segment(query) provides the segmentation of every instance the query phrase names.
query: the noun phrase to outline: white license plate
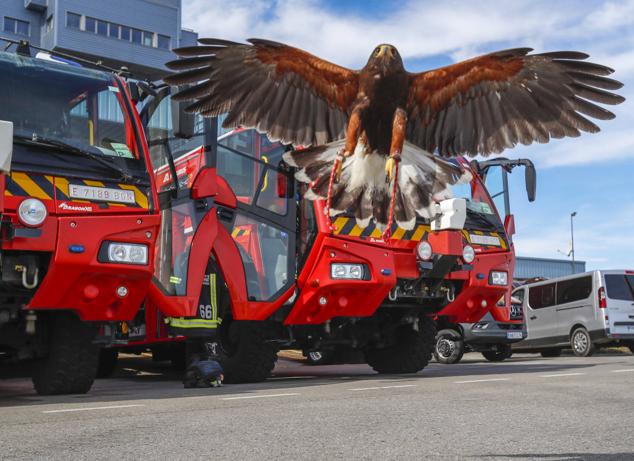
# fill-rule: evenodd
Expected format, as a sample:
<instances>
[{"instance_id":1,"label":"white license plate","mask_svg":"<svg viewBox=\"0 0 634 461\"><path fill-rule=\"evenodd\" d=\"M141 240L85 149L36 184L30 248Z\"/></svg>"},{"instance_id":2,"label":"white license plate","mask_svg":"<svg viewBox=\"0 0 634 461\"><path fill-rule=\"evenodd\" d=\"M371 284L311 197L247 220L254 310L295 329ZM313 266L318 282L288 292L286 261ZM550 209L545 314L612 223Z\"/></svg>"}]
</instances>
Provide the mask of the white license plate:
<instances>
[{"instance_id":1,"label":"white license plate","mask_svg":"<svg viewBox=\"0 0 634 461\"><path fill-rule=\"evenodd\" d=\"M471 243L475 244L482 245L501 246L499 238L494 236L487 236L474 234L470 234L470 239Z\"/></svg>"},{"instance_id":2,"label":"white license plate","mask_svg":"<svg viewBox=\"0 0 634 461\"><path fill-rule=\"evenodd\" d=\"M507 339L522 339L523 337L523 333L520 331L510 331L508 332L507 333Z\"/></svg>"},{"instance_id":3,"label":"white license plate","mask_svg":"<svg viewBox=\"0 0 634 461\"><path fill-rule=\"evenodd\" d=\"M97 201L112 202L135 204L135 196L133 191L109 188L105 188L70 184L69 187L69 196L72 198Z\"/></svg>"}]
</instances>

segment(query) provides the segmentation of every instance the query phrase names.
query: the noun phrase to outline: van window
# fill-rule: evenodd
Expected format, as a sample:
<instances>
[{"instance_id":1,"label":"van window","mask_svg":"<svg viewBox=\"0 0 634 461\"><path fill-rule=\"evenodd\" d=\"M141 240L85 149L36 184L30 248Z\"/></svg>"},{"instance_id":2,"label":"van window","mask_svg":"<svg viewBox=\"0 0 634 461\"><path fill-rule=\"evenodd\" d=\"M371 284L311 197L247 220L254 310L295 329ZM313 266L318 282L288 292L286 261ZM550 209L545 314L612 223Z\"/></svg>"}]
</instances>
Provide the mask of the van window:
<instances>
[{"instance_id":1,"label":"van window","mask_svg":"<svg viewBox=\"0 0 634 461\"><path fill-rule=\"evenodd\" d=\"M557 282L557 304L562 304L587 299L590 295L592 291L592 275L578 278Z\"/></svg>"},{"instance_id":2,"label":"van window","mask_svg":"<svg viewBox=\"0 0 634 461\"><path fill-rule=\"evenodd\" d=\"M634 275L616 274L606 274L605 279L607 294L608 298L616 300L634 301Z\"/></svg>"},{"instance_id":3,"label":"van window","mask_svg":"<svg viewBox=\"0 0 634 461\"><path fill-rule=\"evenodd\" d=\"M555 304L555 283L548 284L529 288L529 304L532 309L539 309L551 306Z\"/></svg>"}]
</instances>

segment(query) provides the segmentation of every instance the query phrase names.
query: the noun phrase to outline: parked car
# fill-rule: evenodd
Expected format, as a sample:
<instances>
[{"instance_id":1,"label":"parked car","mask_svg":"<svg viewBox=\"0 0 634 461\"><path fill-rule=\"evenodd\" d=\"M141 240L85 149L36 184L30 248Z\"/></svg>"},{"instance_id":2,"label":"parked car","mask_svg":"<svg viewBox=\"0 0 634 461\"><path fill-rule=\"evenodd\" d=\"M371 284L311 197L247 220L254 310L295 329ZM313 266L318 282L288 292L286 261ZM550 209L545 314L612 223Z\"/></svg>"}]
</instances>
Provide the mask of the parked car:
<instances>
[{"instance_id":1,"label":"parked car","mask_svg":"<svg viewBox=\"0 0 634 461\"><path fill-rule=\"evenodd\" d=\"M516 322L522 319L522 312L516 303L512 303L510 318L517 323L497 322L491 313L487 313L478 323L462 323L454 325L439 325L434 352L434 356L439 363L450 364L458 363L465 352L481 352L485 359L494 362L500 362L512 357L511 344L520 341L526 337L526 331L523 324Z\"/></svg>"},{"instance_id":2,"label":"parked car","mask_svg":"<svg viewBox=\"0 0 634 461\"><path fill-rule=\"evenodd\" d=\"M513 346L514 352L540 352L545 358L560 355L563 348L571 348L576 356L590 356L597 348L616 345L627 346L634 352L634 271L614 270L608 271L599 270L528 284L514 290L513 296L522 306L528 335L525 340Z\"/></svg>"}]
</instances>

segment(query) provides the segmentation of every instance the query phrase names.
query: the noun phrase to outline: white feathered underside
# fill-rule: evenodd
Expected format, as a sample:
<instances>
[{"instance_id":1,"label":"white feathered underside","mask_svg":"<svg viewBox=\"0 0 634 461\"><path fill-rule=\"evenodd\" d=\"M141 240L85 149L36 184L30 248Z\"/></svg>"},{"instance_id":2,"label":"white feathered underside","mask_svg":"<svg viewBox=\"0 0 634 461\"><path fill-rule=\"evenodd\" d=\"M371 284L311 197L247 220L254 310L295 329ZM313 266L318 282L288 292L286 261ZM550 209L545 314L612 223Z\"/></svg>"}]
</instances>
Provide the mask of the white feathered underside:
<instances>
[{"instance_id":1,"label":"white feathered underside","mask_svg":"<svg viewBox=\"0 0 634 461\"><path fill-rule=\"evenodd\" d=\"M452 198L452 193L448 184L452 181L440 167L445 161L434 155L406 141L401 156L398 175L399 187L402 191L407 191L406 185L412 180L415 184L426 185L432 192L430 206L416 209L416 213L423 218L429 219L436 215L435 203L445 199ZM391 197L392 184L386 182L385 165L387 158L375 152L365 154L366 146L359 142L353 155L345 159L341 173L340 183L345 184L346 193L354 194L360 187L368 201L376 192L384 193ZM340 140L327 145L325 151L314 161L326 161L332 166L338 152L342 150L346 140ZM414 229L416 217L407 221L397 221L398 226L406 230ZM312 183L304 169L300 169L295 175L297 180L306 183ZM305 194L305 198L311 200L326 199L309 188ZM357 218L356 223L361 229L368 226L372 217L364 219ZM457 183L465 183L472 180L470 172L465 171ZM329 214L333 217L347 212L348 210L332 208ZM297 166L290 155L286 155L285 160L292 166ZM384 226L377 222L379 229Z\"/></svg>"}]
</instances>

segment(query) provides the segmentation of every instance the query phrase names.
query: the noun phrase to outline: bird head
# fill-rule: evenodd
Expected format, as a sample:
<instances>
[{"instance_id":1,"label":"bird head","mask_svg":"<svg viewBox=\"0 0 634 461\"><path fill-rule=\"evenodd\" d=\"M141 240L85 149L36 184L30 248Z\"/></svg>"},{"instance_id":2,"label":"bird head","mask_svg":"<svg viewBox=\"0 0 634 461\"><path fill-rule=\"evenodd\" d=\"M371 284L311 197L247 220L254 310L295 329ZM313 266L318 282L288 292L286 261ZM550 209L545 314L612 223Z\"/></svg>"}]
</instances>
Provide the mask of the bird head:
<instances>
[{"instance_id":1,"label":"bird head","mask_svg":"<svg viewBox=\"0 0 634 461\"><path fill-rule=\"evenodd\" d=\"M371 67L382 71L402 69L403 65L402 59L397 49L393 45L387 44L379 44L373 51L368 60L367 67Z\"/></svg>"}]
</instances>

